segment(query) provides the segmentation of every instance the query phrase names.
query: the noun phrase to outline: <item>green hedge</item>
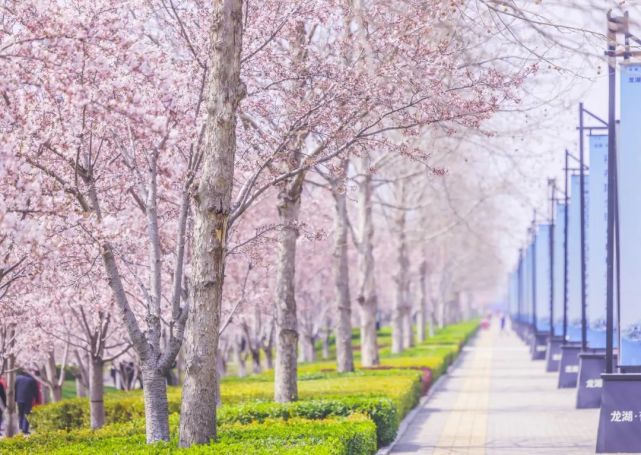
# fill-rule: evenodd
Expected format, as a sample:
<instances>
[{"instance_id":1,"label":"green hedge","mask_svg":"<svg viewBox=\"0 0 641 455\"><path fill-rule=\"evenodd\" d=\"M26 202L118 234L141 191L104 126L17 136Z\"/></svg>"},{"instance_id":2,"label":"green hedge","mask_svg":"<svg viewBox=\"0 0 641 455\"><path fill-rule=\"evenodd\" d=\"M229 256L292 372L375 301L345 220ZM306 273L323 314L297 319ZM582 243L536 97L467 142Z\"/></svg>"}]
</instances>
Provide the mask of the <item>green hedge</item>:
<instances>
[{"instance_id":1,"label":"green hedge","mask_svg":"<svg viewBox=\"0 0 641 455\"><path fill-rule=\"evenodd\" d=\"M170 420L172 431L172 438L170 442L151 445L145 443L144 423L141 419L125 424L115 424L93 432L85 429L68 432L62 431L38 434L25 438L20 436L0 442L0 452L4 454L27 453L37 455L43 454L70 455L97 454L157 454L178 453L201 454L267 454L307 455L311 454L346 455L375 454L377 447L375 424L363 415L356 414L348 417L341 417L322 420L308 420L295 418L289 420L273 419L245 424L229 424L220 426L217 440L209 445L195 447L188 449L178 449L176 432L178 416L173 415Z\"/></svg>"},{"instance_id":2,"label":"green hedge","mask_svg":"<svg viewBox=\"0 0 641 455\"><path fill-rule=\"evenodd\" d=\"M90 427L89 401L85 398L74 398L54 403L35 407L29 419L32 427L37 432L63 430L70 430ZM105 425L125 422L144 417L144 402L140 393L124 393L105 397L104 403L105 409ZM180 409L180 396L170 396L168 402L169 413L178 413Z\"/></svg>"},{"instance_id":3,"label":"green hedge","mask_svg":"<svg viewBox=\"0 0 641 455\"><path fill-rule=\"evenodd\" d=\"M225 378L221 386L222 406L217 413L221 427L219 441L211 446L192 449L196 453L317 453L371 453L378 446L386 445L394 439L400 421L417 403L419 398L428 388L421 378L437 377L444 373L464 344L476 332L478 321L445 327L425 342L398 355L384 355L378 369L358 370L352 373L337 373L332 362L318 362L301 366L299 377L299 402L285 404L273 403L273 371L246 378ZM94 432L86 429L89 425L89 406L87 399L75 398L35 408L30 420L36 433L27 441L19 437L12 440L0 441L0 453L22 453L20 447L30 453L172 453L176 451L175 430L180 408L180 388L168 388L168 400L172 426L172 442L167 445L146 446L144 432L144 406L141 391L109 394L105 397L106 427Z\"/></svg>"},{"instance_id":4,"label":"green hedge","mask_svg":"<svg viewBox=\"0 0 641 455\"><path fill-rule=\"evenodd\" d=\"M294 418L303 418L313 420L325 419L329 417L346 416L361 413L370 418L376 426L377 440L379 446L387 445L394 440L400 421L397 408L391 398L345 398L340 400L302 401L291 403L249 403L235 406L221 407L217 417L220 424L261 422L271 418L276 418L287 420Z\"/></svg>"},{"instance_id":5,"label":"green hedge","mask_svg":"<svg viewBox=\"0 0 641 455\"><path fill-rule=\"evenodd\" d=\"M421 393L420 373L413 371L388 370L386 371L362 371L344 374L332 373L319 373L299 383L300 403L315 402L329 400L328 409L335 409L334 403L342 401L356 413L356 402L366 406L367 398L387 398L393 405L397 416L392 419L382 419L386 424L402 419L417 403ZM30 421L35 432L46 432L60 430L70 430L89 427L90 421L88 400L84 398L75 398L34 408ZM247 406L264 402L276 407L285 405L278 405L270 401L273 393L273 383L269 381L237 381L223 384L221 388L223 404L220 410L221 415L228 413L234 413L233 409L239 405L247 404ZM140 392L130 392L117 395L105 396L105 421L107 425L125 422L144 417L144 403ZM169 413L176 413L180 411L180 390L172 387L168 394ZM398 424L379 429L379 438L383 441L388 441L390 431L395 434ZM303 410L312 409L315 405L301 404ZM313 418L310 413L299 416ZM327 410L327 415L335 415Z\"/></svg>"}]
</instances>

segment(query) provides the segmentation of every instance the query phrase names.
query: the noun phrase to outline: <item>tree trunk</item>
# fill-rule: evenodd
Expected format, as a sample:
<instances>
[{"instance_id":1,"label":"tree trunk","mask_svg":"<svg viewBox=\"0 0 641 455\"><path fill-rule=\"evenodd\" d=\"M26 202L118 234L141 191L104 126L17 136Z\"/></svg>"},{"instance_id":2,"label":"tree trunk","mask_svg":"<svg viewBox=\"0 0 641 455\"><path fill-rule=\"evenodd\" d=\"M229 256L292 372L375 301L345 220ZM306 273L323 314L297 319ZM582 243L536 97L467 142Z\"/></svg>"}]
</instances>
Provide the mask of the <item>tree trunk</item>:
<instances>
[{"instance_id":1,"label":"tree trunk","mask_svg":"<svg viewBox=\"0 0 641 455\"><path fill-rule=\"evenodd\" d=\"M273 354L273 348L270 346L263 348L264 354L265 352L267 370L268 369L273 369L274 367Z\"/></svg>"},{"instance_id":2,"label":"tree trunk","mask_svg":"<svg viewBox=\"0 0 641 455\"><path fill-rule=\"evenodd\" d=\"M331 330L328 326L327 328L324 332L322 338L322 356L323 360L325 360L329 359L330 355L330 336Z\"/></svg>"},{"instance_id":3,"label":"tree trunk","mask_svg":"<svg viewBox=\"0 0 641 455\"><path fill-rule=\"evenodd\" d=\"M90 363L89 380L90 414L91 428L96 429L101 428L105 423L104 392L104 361L100 358L92 358Z\"/></svg>"},{"instance_id":4,"label":"tree trunk","mask_svg":"<svg viewBox=\"0 0 641 455\"><path fill-rule=\"evenodd\" d=\"M50 402L59 402L62 397L62 386L58 382L58 378L57 369L53 352L49 352L48 355L44 370L45 378L48 382L47 387L49 394L49 398ZM45 394L43 391L43 399L45 399ZM62 371L61 374L65 374Z\"/></svg>"},{"instance_id":5,"label":"tree trunk","mask_svg":"<svg viewBox=\"0 0 641 455\"><path fill-rule=\"evenodd\" d=\"M237 376L242 377L248 376L247 375L246 360L243 354L241 343L234 339L234 355L237 365Z\"/></svg>"},{"instance_id":6,"label":"tree trunk","mask_svg":"<svg viewBox=\"0 0 641 455\"><path fill-rule=\"evenodd\" d=\"M449 324L456 323L460 322L462 315L462 297L461 292L456 292L454 300L454 305L450 305L451 314L450 312L450 317L448 321Z\"/></svg>"},{"instance_id":7,"label":"tree trunk","mask_svg":"<svg viewBox=\"0 0 641 455\"><path fill-rule=\"evenodd\" d=\"M347 201L345 187L339 187L337 182L332 183L332 193L335 203L333 263L337 319L336 326L336 343L337 371L342 372L350 372L354 370L352 339L351 310L351 301L349 283L348 234ZM348 160L344 159L342 163L342 172L347 173Z\"/></svg>"},{"instance_id":8,"label":"tree trunk","mask_svg":"<svg viewBox=\"0 0 641 455\"><path fill-rule=\"evenodd\" d=\"M84 383L81 377L79 376L75 376L76 396L79 397L87 397L87 388Z\"/></svg>"},{"instance_id":9,"label":"tree trunk","mask_svg":"<svg viewBox=\"0 0 641 455\"><path fill-rule=\"evenodd\" d=\"M250 351L252 362L252 372L255 374L261 373L262 369L260 357L260 350L258 349L251 348Z\"/></svg>"},{"instance_id":10,"label":"tree trunk","mask_svg":"<svg viewBox=\"0 0 641 455\"><path fill-rule=\"evenodd\" d=\"M59 402L62 398L62 387L56 384L54 384L47 387L49 388L49 392L50 402Z\"/></svg>"},{"instance_id":11,"label":"tree trunk","mask_svg":"<svg viewBox=\"0 0 641 455\"><path fill-rule=\"evenodd\" d=\"M302 179L300 174L288 185L279 192L279 203L278 207L279 223L282 227L280 232L278 241L279 245L276 293L276 356L274 393L274 399L278 402L288 402L297 400L298 396L297 385L297 353L298 337L295 292L295 276L296 246L298 235L298 222L302 184ZM294 152L298 155L293 161L298 162L300 153Z\"/></svg>"},{"instance_id":12,"label":"tree trunk","mask_svg":"<svg viewBox=\"0 0 641 455\"><path fill-rule=\"evenodd\" d=\"M392 353L399 353L410 344L411 336L411 321L408 322L409 315L408 288L408 276L409 260L407 250L406 229L406 210L399 207L396 219L396 232L398 236L397 255L397 265L398 269L396 277L396 296L392 319ZM404 206L406 199L406 188L405 181L401 179L400 186L400 201L401 207Z\"/></svg>"},{"instance_id":13,"label":"tree trunk","mask_svg":"<svg viewBox=\"0 0 641 455\"><path fill-rule=\"evenodd\" d=\"M435 301L432 297L432 299L430 299L430 305L428 309L428 337L433 337L434 335L435 313Z\"/></svg>"},{"instance_id":14,"label":"tree trunk","mask_svg":"<svg viewBox=\"0 0 641 455\"><path fill-rule=\"evenodd\" d=\"M142 377L146 425L146 438L148 443L164 440L168 440L169 431L168 422L168 409L166 379L161 372L154 368L147 368L143 365Z\"/></svg>"},{"instance_id":15,"label":"tree trunk","mask_svg":"<svg viewBox=\"0 0 641 455\"><path fill-rule=\"evenodd\" d=\"M426 328L428 316L427 309L428 296L427 293L427 263L425 259L423 259L419 268L419 307L417 315L417 334L418 342L421 343L426 340Z\"/></svg>"},{"instance_id":16,"label":"tree trunk","mask_svg":"<svg viewBox=\"0 0 641 455\"><path fill-rule=\"evenodd\" d=\"M369 157L365 154L361 159L361 180L359 184L359 193L358 204L360 240L358 261L359 279L359 293L357 300L360 306L361 320L361 362L364 367L371 367L380 364L377 341L377 298L375 286L373 246L372 191Z\"/></svg>"},{"instance_id":17,"label":"tree trunk","mask_svg":"<svg viewBox=\"0 0 641 455\"><path fill-rule=\"evenodd\" d=\"M8 373L6 375L6 383L7 387L6 392L6 414L7 412L5 427L5 434L8 438L14 436L18 431L18 420L17 407L15 399L15 384L16 380L15 361L15 355L8 355L7 364Z\"/></svg>"},{"instance_id":18,"label":"tree trunk","mask_svg":"<svg viewBox=\"0 0 641 455\"><path fill-rule=\"evenodd\" d=\"M437 306L437 326L439 329L444 327L445 323L445 308L446 304L444 300L440 299Z\"/></svg>"},{"instance_id":19,"label":"tree trunk","mask_svg":"<svg viewBox=\"0 0 641 455\"><path fill-rule=\"evenodd\" d=\"M242 47L242 0L230 0L223 2L213 2L212 19L210 33L209 64L205 89L207 116L205 128L205 142L201 175L194 196L192 247L192 295L186 337L186 374L182 396L179 443L181 447L207 443L216 437L217 365L219 330L224 273L224 264L233 186L236 143L236 115L238 104L244 95L245 88L240 79L240 55Z\"/></svg>"},{"instance_id":20,"label":"tree trunk","mask_svg":"<svg viewBox=\"0 0 641 455\"><path fill-rule=\"evenodd\" d=\"M315 345L314 347L315 341L315 337L304 334L301 338L301 342L302 362L312 362L316 360Z\"/></svg>"},{"instance_id":21,"label":"tree trunk","mask_svg":"<svg viewBox=\"0 0 641 455\"><path fill-rule=\"evenodd\" d=\"M391 321L392 337L392 341L391 352L394 354L402 353L403 349L403 318L402 309L395 305L393 309Z\"/></svg>"},{"instance_id":22,"label":"tree trunk","mask_svg":"<svg viewBox=\"0 0 641 455\"><path fill-rule=\"evenodd\" d=\"M449 265L446 263L442 268L441 272L440 283L440 297L436 307L437 312L436 316L437 320L437 324L438 328L443 328L445 324L446 320L446 307L449 302L449 295L448 291L449 287L448 272Z\"/></svg>"},{"instance_id":23,"label":"tree trunk","mask_svg":"<svg viewBox=\"0 0 641 455\"><path fill-rule=\"evenodd\" d=\"M413 347L415 344L413 328L413 317L410 305L408 299L406 306L404 307L402 323L403 323L403 349L407 349Z\"/></svg>"},{"instance_id":24,"label":"tree trunk","mask_svg":"<svg viewBox=\"0 0 641 455\"><path fill-rule=\"evenodd\" d=\"M49 385L45 385L41 383L38 383L38 386L41 392L41 394L39 395L42 400L42 404L47 404L51 403L53 398L52 397L53 394L52 389Z\"/></svg>"}]
</instances>

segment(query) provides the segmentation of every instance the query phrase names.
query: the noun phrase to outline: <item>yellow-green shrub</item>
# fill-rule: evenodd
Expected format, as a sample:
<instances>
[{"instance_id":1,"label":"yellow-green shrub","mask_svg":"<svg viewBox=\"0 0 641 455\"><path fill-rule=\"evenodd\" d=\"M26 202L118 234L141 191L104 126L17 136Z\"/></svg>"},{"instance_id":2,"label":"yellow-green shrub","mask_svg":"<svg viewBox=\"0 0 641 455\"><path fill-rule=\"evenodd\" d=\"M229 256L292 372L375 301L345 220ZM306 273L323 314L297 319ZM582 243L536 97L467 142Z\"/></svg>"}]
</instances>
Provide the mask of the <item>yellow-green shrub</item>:
<instances>
[{"instance_id":1,"label":"yellow-green shrub","mask_svg":"<svg viewBox=\"0 0 641 455\"><path fill-rule=\"evenodd\" d=\"M144 421L139 420L124 424L114 424L94 432L84 429L67 432L60 431L33 435L29 438L19 437L0 441L0 452L4 454L27 453L37 455L52 454L63 455L108 454L159 454L178 453L201 454L271 454L307 455L311 454L342 455L373 454L377 449L375 425L371 420L359 413L350 416L320 420L291 419L286 421L281 419L273 419L247 424L235 424L221 425L217 440L208 445L196 446L189 449L177 449L176 431L178 418L175 414L170 420L172 431L172 438L170 442L151 445L145 445Z\"/></svg>"}]
</instances>

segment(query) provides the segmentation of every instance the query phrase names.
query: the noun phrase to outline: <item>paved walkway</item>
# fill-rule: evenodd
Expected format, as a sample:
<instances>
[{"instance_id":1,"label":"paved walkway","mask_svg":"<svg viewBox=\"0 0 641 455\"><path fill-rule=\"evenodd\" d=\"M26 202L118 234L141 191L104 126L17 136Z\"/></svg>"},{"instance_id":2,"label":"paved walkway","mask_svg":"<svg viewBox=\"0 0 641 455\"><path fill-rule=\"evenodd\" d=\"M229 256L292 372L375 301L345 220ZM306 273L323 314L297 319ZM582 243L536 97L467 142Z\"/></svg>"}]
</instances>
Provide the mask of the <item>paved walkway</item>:
<instances>
[{"instance_id":1,"label":"paved walkway","mask_svg":"<svg viewBox=\"0 0 641 455\"><path fill-rule=\"evenodd\" d=\"M527 347L511 332L502 334L493 328L481 332L465 349L448 375L418 412L391 452L395 454L424 454L443 455L447 454L528 455L585 455L594 453L598 420L598 410L575 410L576 389L557 389L557 374L544 372L544 361L530 361Z\"/></svg>"}]
</instances>

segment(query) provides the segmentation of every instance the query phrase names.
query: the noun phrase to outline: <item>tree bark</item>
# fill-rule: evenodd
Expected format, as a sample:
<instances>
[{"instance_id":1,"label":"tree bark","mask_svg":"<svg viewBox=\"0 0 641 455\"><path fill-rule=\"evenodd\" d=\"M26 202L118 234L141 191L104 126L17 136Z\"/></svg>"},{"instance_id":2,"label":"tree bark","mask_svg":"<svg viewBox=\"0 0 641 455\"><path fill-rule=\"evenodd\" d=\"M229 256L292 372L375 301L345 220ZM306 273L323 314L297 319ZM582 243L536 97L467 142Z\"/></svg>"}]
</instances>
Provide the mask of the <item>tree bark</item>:
<instances>
[{"instance_id":1,"label":"tree bark","mask_svg":"<svg viewBox=\"0 0 641 455\"><path fill-rule=\"evenodd\" d=\"M397 354L403 352L403 318L402 309L395 304L392 313L391 323L392 335L392 343L391 350L393 354Z\"/></svg>"},{"instance_id":2,"label":"tree bark","mask_svg":"<svg viewBox=\"0 0 641 455\"><path fill-rule=\"evenodd\" d=\"M417 314L417 337L420 344L427 339L426 332L426 328L428 316L428 312L427 307L428 303L427 286L427 273L428 269L427 262L424 258L419 266L419 308Z\"/></svg>"},{"instance_id":3,"label":"tree bark","mask_svg":"<svg viewBox=\"0 0 641 455\"><path fill-rule=\"evenodd\" d=\"M328 326L324 332L323 331L322 342L322 356L323 360L325 360L329 359L330 355L330 336L331 330Z\"/></svg>"},{"instance_id":4,"label":"tree bark","mask_svg":"<svg viewBox=\"0 0 641 455\"><path fill-rule=\"evenodd\" d=\"M49 352L46 363L45 362L44 372L47 383L46 385L49 393L49 398L50 402L59 402L62 398L62 386L59 382L58 374L55 359L53 352ZM65 375L63 370L60 374ZM60 367L64 369L64 364ZM43 392L43 399L45 395Z\"/></svg>"},{"instance_id":5,"label":"tree bark","mask_svg":"<svg viewBox=\"0 0 641 455\"><path fill-rule=\"evenodd\" d=\"M242 342L238 340L234 340L234 355L237 365L238 370L236 376L243 377L247 376L246 359L243 352L242 347Z\"/></svg>"},{"instance_id":6,"label":"tree bark","mask_svg":"<svg viewBox=\"0 0 641 455\"><path fill-rule=\"evenodd\" d=\"M278 402L290 402L298 399L297 382L297 357L298 335L295 293L295 278L296 246L298 235L298 223L302 185L302 174L299 174L293 181L279 192L279 203L278 207L279 223L282 227L280 232L278 241L279 245L276 293L276 355L274 393L274 399ZM296 156L292 157L295 165L300 161L300 151L295 151Z\"/></svg>"},{"instance_id":7,"label":"tree bark","mask_svg":"<svg viewBox=\"0 0 641 455\"><path fill-rule=\"evenodd\" d=\"M411 307L409 296L409 273L410 263L408 251L406 227L407 221L407 213L404 207L407 202L407 184L406 180L402 179L399 184L400 198L400 207L398 210L396 221L396 230L398 237L398 243L397 247L398 257L398 270L396 278L396 298L393 316L392 331L392 353L399 353L406 349L414 345L413 334Z\"/></svg>"},{"instance_id":8,"label":"tree bark","mask_svg":"<svg viewBox=\"0 0 641 455\"><path fill-rule=\"evenodd\" d=\"M87 397L87 389L81 377L77 376L75 377L76 395L78 397Z\"/></svg>"},{"instance_id":9,"label":"tree bark","mask_svg":"<svg viewBox=\"0 0 641 455\"><path fill-rule=\"evenodd\" d=\"M337 371L342 372L350 372L354 370L352 339L351 308L351 301L349 284L348 235L347 201L345 188L340 186L335 180L332 184L332 193L335 203L334 230L334 241L333 262L337 320L336 325L336 343ZM346 174L349 161L345 158L342 162L342 172Z\"/></svg>"},{"instance_id":10,"label":"tree bark","mask_svg":"<svg viewBox=\"0 0 641 455\"><path fill-rule=\"evenodd\" d=\"M258 349L251 348L250 351L252 362L252 372L255 374L261 373L262 369L260 358L260 350Z\"/></svg>"},{"instance_id":11,"label":"tree bark","mask_svg":"<svg viewBox=\"0 0 641 455\"><path fill-rule=\"evenodd\" d=\"M404 348L404 338L406 302L405 303L406 296L407 264L408 264L405 239L405 211L402 208L398 210L396 221L396 232L398 236L397 253L397 274L395 278L396 286L396 296L392 316L392 353L396 354L402 352ZM403 197L400 202L403 203ZM400 184L404 187L403 183Z\"/></svg>"},{"instance_id":12,"label":"tree bark","mask_svg":"<svg viewBox=\"0 0 641 455\"><path fill-rule=\"evenodd\" d=\"M395 227L398 238L398 244L396 245L397 257L397 270L395 279L396 283L396 297L392 311L392 354L396 354L403 352L404 336L403 330L405 327L404 321L405 315L405 282L407 279L407 254L405 240L405 210L402 208L397 210ZM401 180L401 193L404 193L405 186ZM404 202L404 198L401 194L401 207Z\"/></svg>"},{"instance_id":13,"label":"tree bark","mask_svg":"<svg viewBox=\"0 0 641 455\"><path fill-rule=\"evenodd\" d=\"M268 369L273 369L274 367L273 353L273 349L271 346L267 346L263 348L263 352L265 353L267 370Z\"/></svg>"},{"instance_id":14,"label":"tree bark","mask_svg":"<svg viewBox=\"0 0 641 455\"><path fill-rule=\"evenodd\" d=\"M168 418L168 408L166 384L166 379L164 375L156 369L147 369L143 367L142 377L146 424L146 438L148 443L165 439L169 433Z\"/></svg>"},{"instance_id":15,"label":"tree bark","mask_svg":"<svg viewBox=\"0 0 641 455\"><path fill-rule=\"evenodd\" d=\"M361 324L361 362L364 367L371 367L380 364L377 341L377 314L378 310L374 271L373 238L374 231L372 213L372 187L370 171L370 158L365 154L361 159L360 171L362 175L359 185L358 210L359 216L359 230L361 237L359 247L358 265L359 275L359 293L357 300L360 306Z\"/></svg>"},{"instance_id":16,"label":"tree bark","mask_svg":"<svg viewBox=\"0 0 641 455\"><path fill-rule=\"evenodd\" d=\"M436 311L437 326L439 329L444 327L446 320L446 307L449 302L449 275L448 270L449 266L446 262L443 266L441 270L440 285L440 298L438 299Z\"/></svg>"},{"instance_id":17,"label":"tree bark","mask_svg":"<svg viewBox=\"0 0 641 455\"><path fill-rule=\"evenodd\" d=\"M316 360L315 344L315 337L305 334L300 337L301 342L302 362L312 362Z\"/></svg>"},{"instance_id":18,"label":"tree bark","mask_svg":"<svg viewBox=\"0 0 641 455\"><path fill-rule=\"evenodd\" d=\"M6 414L7 412L5 427L5 434L8 438L14 436L18 431L18 422L17 405L15 399L16 368L15 360L15 356L12 354L8 356L7 363L6 386L7 384L6 395Z\"/></svg>"},{"instance_id":19,"label":"tree bark","mask_svg":"<svg viewBox=\"0 0 641 455\"><path fill-rule=\"evenodd\" d=\"M429 300L428 315L428 337L433 337L434 335L435 315L435 311L436 303L433 297Z\"/></svg>"},{"instance_id":20,"label":"tree bark","mask_svg":"<svg viewBox=\"0 0 641 455\"><path fill-rule=\"evenodd\" d=\"M298 339L297 314L295 292L297 238L299 234L298 224L303 184L306 172L300 172L284 181L278 192L278 216L281 229L278 238L279 247L276 292L276 354L274 398L278 402L290 402L298 399L297 380L297 359ZM300 124L293 131L287 148L288 152L284 161L285 172L292 172L300 167L308 129L305 124ZM305 21L299 20L296 24L294 41L290 43L294 54L293 60L300 66L304 66L307 45L306 26ZM305 92L305 80L293 81L303 97Z\"/></svg>"},{"instance_id":21,"label":"tree bark","mask_svg":"<svg viewBox=\"0 0 641 455\"><path fill-rule=\"evenodd\" d=\"M245 93L245 88L240 79L240 57L242 46L242 0L213 1L212 19L210 31L209 63L205 91L207 114L205 129L205 149L202 162L202 172L194 196L192 247L192 294L186 339L186 371L182 397L179 443L181 447L207 443L216 437L217 369L218 343L224 272L224 264L228 233L228 226L231 210L236 144L236 114L239 103Z\"/></svg>"},{"instance_id":22,"label":"tree bark","mask_svg":"<svg viewBox=\"0 0 641 455\"><path fill-rule=\"evenodd\" d=\"M91 429L96 429L101 428L105 423L104 392L104 361L100 358L92 358L90 363L89 380L90 414Z\"/></svg>"},{"instance_id":23,"label":"tree bark","mask_svg":"<svg viewBox=\"0 0 641 455\"><path fill-rule=\"evenodd\" d=\"M407 349L412 347L415 345L413 321L413 316L409 300L408 299L405 307L404 307L402 323L403 323L403 349Z\"/></svg>"}]
</instances>

